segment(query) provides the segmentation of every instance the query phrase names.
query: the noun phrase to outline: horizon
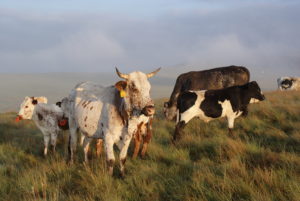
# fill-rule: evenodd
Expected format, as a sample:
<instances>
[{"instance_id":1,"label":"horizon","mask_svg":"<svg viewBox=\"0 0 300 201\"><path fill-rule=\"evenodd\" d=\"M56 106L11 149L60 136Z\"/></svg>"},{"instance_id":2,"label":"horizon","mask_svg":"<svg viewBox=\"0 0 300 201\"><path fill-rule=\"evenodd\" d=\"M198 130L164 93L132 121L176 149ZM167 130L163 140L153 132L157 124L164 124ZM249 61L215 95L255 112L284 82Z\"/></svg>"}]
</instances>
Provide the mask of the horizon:
<instances>
[{"instance_id":1,"label":"horizon","mask_svg":"<svg viewBox=\"0 0 300 201\"><path fill-rule=\"evenodd\" d=\"M83 2L78 0L73 1L65 0L42 1L34 0L20 1L12 0L0 2L0 73L1 77L10 76L22 81L22 76L17 77L13 75L38 75L30 78L37 84L40 80L39 75L50 73L82 73L83 78L88 78L87 74L114 74L116 65L123 74L138 70L145 72L150 72L161 66L162 68L158 75L168 89L168 97L178 75L193 70L197 71L230 65L245 66L250 70L251 80L256 80L263 89L274 90L277 86L276 79L283 76L300 76L300 42L298 38L300 34L300 2L295 0L230 0L225 2L221 0L208 1L204 0L186 0L146 1L130 0L125 2L120 0L104 1L88 0ZM12 95L21 90L26 91L30 84L23 80L22 85L18 85L12 80L7 80L11 83L6 87L2 87L2 92L8 90ZM49 83L47 89L55 90L57 79L47 79ZM74 80L80 80L80 76L75 76ZM1 81L2 86L8 84ZM6 97L9 101L12 97ZM69 81L66 85L73 83Z\"/></svg>"}]
</instances>

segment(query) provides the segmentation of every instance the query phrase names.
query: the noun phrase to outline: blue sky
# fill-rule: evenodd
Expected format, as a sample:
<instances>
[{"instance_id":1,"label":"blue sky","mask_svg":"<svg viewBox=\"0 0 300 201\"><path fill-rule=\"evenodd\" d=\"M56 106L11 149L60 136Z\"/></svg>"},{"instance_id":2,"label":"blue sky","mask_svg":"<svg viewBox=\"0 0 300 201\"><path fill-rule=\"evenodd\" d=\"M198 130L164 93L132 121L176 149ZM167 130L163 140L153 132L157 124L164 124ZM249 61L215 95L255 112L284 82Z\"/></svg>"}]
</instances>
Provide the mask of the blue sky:
<instances>
[{"instance_id":1,"label":"blue sky","mask_svg":"<svg viewBox=\"0 0 300 201\"><path fill-rule=\"evenodd\" d=\"M284 75L300 75L300 14L300 1L294 0L267 0L263 1L255 0L150 0L146 1L134 0L124 1L68 0L8 0L0 2L0 72L13 73L66 72L110 72L115 65L126 71L138 70L147 71L160 66L166 69L165 74L172 76L190 70L199 70L233 64L247 66L255 77L261 79L268 75L271 79Z\"/></svg>"}]
</instances>

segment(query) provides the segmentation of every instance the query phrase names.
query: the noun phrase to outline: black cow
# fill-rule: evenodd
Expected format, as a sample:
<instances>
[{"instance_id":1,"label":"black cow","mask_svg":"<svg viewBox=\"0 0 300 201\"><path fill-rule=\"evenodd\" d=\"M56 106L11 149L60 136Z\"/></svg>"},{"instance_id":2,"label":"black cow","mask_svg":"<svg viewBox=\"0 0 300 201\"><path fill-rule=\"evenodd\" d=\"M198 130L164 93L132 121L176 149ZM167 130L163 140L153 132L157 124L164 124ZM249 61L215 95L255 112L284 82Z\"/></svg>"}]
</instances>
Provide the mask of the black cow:
<instances>
[{"instance_id":1,"label":"black cow","mask_svg":"<svg viewBox=\"0 0 300 201\"><path fill-rule=\"evenodd\" d=\"M192 90L202 90L221 89L232 86L241 85L248 83L250 79L250 74L247 68L240 66L229 66L225 67L221 67L208 70L198 71L193 71L179 75L178 77L169 101L164 103L164 112L167 119L170 120L174 119L176 115L176 107L177 99L179 94L185 91Z\"/></svg>"},{"instance_id":2,"label":"black cow","mask_svg":"<svg viewBox=\"0 0 300 201\"><path fill-rule=\"evenodd\" d=\"M241 115L247 115L247 110L248 104L264 100L265 98L260 89L256 81L251 82L240 86L234 86L223 89L218 90L186 91L179 95L177 103L178 114L177 119L177 123L173 139L175 141L179 139L181 135L181 133L185 126L192 118L197 117L207 122L213 119L224 117L227 118L229 130L230 134L234 126L234 120Z\"/></svg>"}]
</instances>

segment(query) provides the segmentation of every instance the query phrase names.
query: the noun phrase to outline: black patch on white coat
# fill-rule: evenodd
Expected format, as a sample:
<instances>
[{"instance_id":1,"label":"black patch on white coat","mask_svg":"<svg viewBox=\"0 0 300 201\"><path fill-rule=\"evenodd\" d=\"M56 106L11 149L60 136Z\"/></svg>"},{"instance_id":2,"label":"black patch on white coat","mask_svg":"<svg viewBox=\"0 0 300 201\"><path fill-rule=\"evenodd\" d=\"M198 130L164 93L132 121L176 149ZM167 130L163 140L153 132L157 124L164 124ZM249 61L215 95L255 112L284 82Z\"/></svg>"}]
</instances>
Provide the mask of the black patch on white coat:
<instances>
[{"instance_id":1,"label":"black patch on white coat","mask_svg":"<svg viewBox=\"0 0 300 201\"><path fill-rule=\"evenodd\" d=\"M188 92L183 92L183 93L179 95L177 102L177 107L180 113L182 113L186 111L193 106L194 106L197 99L197 95L196 93L187 91Z\"/></svg>"},{"instance_id":2,"label":"black patch on white coat","mask_svg":"<svg viewBox=\"0 0 300 201\"><path fill-rule=\"evenodd\" d=\"M281 82L281 87L285 89L291 88L293 84L293 80L289 79L286 79Z\"/></svg>"}]
</instances>

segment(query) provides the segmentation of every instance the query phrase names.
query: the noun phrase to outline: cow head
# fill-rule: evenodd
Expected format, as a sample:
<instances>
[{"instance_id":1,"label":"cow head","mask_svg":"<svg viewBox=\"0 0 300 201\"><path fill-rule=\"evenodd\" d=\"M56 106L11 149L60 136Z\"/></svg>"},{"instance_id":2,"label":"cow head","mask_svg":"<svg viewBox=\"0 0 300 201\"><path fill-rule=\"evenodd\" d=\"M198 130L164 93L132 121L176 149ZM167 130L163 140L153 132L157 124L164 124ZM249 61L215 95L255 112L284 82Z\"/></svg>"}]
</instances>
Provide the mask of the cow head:
<instances>
[{"instance_id":1,"label":"cow head","mask_svg":"<svg viewBox=\"0 0 300 201\"><path fill-rule=\"evenodd\" d=\"M151 86L148 80L148 78L153 77L160 69L160 68L156 70L151 73L145 74L146 73L136 71L129 74L125 74L121 73L116 67L116 72L119 77L125 79L114 84L119 93L121 98L123 99L124 108L127 113L130 116L134 115L138 116L143 113L147 114L149 113L144 111L149 111L149 108L154 106L154 104L151 98L150 97L150 92ZM151 112L150 111L149 116L153 113Z\"/></svg>"},{"instance_id":2,"label":"cow head","mask_svg":"<svg viewBox=\"0 0 300 201\"><path fill-rule=\"evenodd\" d=\"M177 112L177 108L176 104L172 104L169 102L164 102L164 114L167 120L175 120L175 119Z\"/></svg>"},{"instance_id":3,"label":"cow head","mask_svg":"<svg viewBox=\"0 0 300 201\"><path fill-rule=\"evenodd\" d=\"M281 87L284 89L288 89L292 87L293 83L294 80L292 79L284 79L281 83Z\"/></svg>"},{"instance_id":4,"label":"cow head","mask_svg":"<svg viewBox=\"0 0 300 201\"><path fill-rule=\"evenodd\" d=\"M260 87L259 86L256 81L253 81L251 82L245 85L247 85L247 96L246 96L249 100L250 98L250 103L257 103L257 102L265 100L265 97L261 91Z\"/></svg>"},{"instance_id":5,"label":"cow head","mask_svg":"<svg viewBox=\"0 0 300 201\"><path fill-rule=\"evenodd\" d=\"M24 101L21 103L20 108L18 115L16 119L16 121L18 121L22 119L31 119L32 117L33 112L36 105L36 104L41 103L47 103L47 98L45 97L25 97Z\"/></svg>"}]
</instances>

